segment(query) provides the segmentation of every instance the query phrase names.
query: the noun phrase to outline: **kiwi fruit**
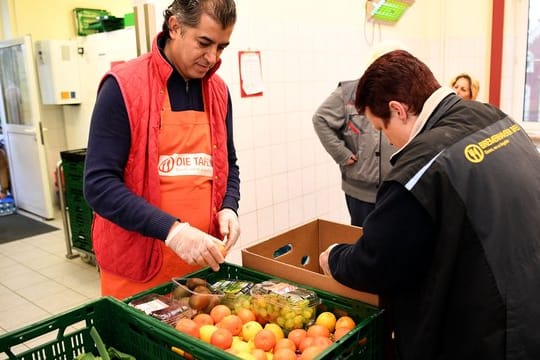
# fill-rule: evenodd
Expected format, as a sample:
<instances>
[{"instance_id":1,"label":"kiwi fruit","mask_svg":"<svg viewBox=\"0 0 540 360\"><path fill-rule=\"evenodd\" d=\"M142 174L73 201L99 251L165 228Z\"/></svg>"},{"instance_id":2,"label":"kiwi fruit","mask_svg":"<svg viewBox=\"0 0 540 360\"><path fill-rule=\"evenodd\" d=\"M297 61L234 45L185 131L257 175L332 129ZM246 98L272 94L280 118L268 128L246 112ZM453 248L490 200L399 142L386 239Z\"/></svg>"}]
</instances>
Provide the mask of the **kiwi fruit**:
<instances>
[{"instance_id":1,"label":"kiwi fruit","mask_svg":"<svg viewBox=\"0 0 540 360\"><path fill-rule=\"evenodd\" d=\"M192 290L194 293L203 294L211 294L211 292L206 286L200 285L196 287Z\"/></svg>"},{"instance_id":2,"label":"kiwi fruit","mask_svg":"<svg viewBox=\"0 0 540 360\"><path fill-rule=\"evenodd\" d=\"M195 277L193 278L188 278L186 282L186 286L191 290L195 289L198 286L206 286L207 283L205 279Z\"/></svg>"},{"instance_id":3,"label":"kiwi fruit","mask_svg":"<svg viewBox=\"0 0 540 360\"><path fill-rule=\"evenodd\" d=\"M210 313L211 309L220 303L220 299L219 297L214 295L215 296L209 296L210 300L209 299L209 303L203 311L205 313Z\"/></svg>"},{"instance_id":4,"label":"kiwi fruit","mask_svg":"<svg viewBox=\"0 0 540 360\"><path fill-rule=\"evenodd\" d=\"M189 290L182 286L178 286L173 290L172 297L177 300L182 298L185 297L189 297L191 294Z\"/></svg>"},{"instance_id":5,"label":"kiwi fruit","mask_svg":"<svg viewBox=\"0 0 540 360\"><path fill-rule=\"evenodd\" d=\"M203 309L207 307L209 304L212 297L206 294L193 294L189 299L189 306L193 309L198 311Z\"/></svg>"}]
</instances>

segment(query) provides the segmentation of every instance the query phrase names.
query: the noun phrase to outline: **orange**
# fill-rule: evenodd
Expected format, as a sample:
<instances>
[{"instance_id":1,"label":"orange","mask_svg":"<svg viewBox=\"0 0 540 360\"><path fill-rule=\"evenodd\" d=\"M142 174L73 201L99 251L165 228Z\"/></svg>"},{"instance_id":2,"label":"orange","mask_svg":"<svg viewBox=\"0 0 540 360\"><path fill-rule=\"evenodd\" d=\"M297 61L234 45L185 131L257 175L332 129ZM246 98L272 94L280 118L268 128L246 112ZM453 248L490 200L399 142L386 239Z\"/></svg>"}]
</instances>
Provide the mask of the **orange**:
<instances>
[{"instance_id":1,"label":"orange","mask_svg":"<svg viewBox=\"0 0 540 360\"><path fill-rule=\"evenodd\" d=\"M336 317L332 312L326 311L321 313L317 316L315 324L324 326L325 327L331 332L333 332L335 328L336 322Z\"/></svg>"},{"instance_id":2,"label":"orange","mask_svg":"<svg viewBox=\"0 0 540 360\"><path fill-rule=\"evenodd\" d=\"M303 339L307 337L307 333L306 330L302 329L292 329L294 330L290 331L287 337L287 338L292 340L295 344L297 349L298 349L300 344Z\"/></svg>"},{"instance_id":3,"label":"orange","mask_svg":"<svg viewBox=\"0 0 540 360\"><path fill-rule=\"evenodd\" d=\"M297 358L296 353L292 350L288 348L281 348L274 352L273 356L273 360L297 360Z\"/></svg>"},{"instance_id":4,"label":"orange","mask_svg":"<svg viewBox=\"0 0 540 360\"><path fill-rule=\"evenodd\" d=\"M223 257L225 258L227 254L227 252L224 245L220 242L216 242L216 244Z\"/></svg>"},{"instance_id":5,"label":"orange","mask_svg":"<svg viewBox=\"0 0 540 360\"><path fill-rule=\"evenodd\" d=\"M199 324L200 325L214 325L214 321L212 317L208 314L204 313L199 313L193 317L193 320Z\"/></svg>"},{"instance_id":6,"label":"orange","mask_svg":"<svg viewBox=\"0 0 540 360\"><path fill-rule=\"evenodd\" d=\"M241 318L243 323L245 323L249 321L255 321L256 319L255 313L250 309L241 307L242 308L237 309L235 314Z\"/></svg>"},{"instance_id":7,"label":"orange","mask_svg":"<svg viewBox=\"0 0 540 360\"><path fill-rule=\"evenodd\" d=\"M233 335L239 335L242 329L243 324L241 318L236 315L232 314L228 315L227 315L218 323L215 325L219 328L225 328L229 330Z\"/></svg>"},{"instance_id":8,"label":"orange","mask_svg":"<svg viewBox=\"0 0 540 360\"><path fill-rule=\"evenodd\" d=\"M307 336L302 340L301 340L300 344L298 348L298 349L301 353L307 348L314 345L314 343L315 337Z\"/></svg>"},{"instance_id":9,"label":"orange","mask_svg":"<svg viewBox=\"0 0 540 360\"><path fill-rule=\"evenodd\" d=\"M199 331L200 325L193 320L188 318L182 318L177 321L175 328L179 331L194 337L199 338Z\"/></svg>"},{"instance_id":10,"label":"orange","mask_svg":"<svg viewBox=\"0 0 540 360\"><path fill-rule=\"evenodd\" d=\"M315 359L318 355L319 354L324 351L324 348L314 345L316 346L311 346L305 349L302 353L299 358L299 360L311 360Z\"/></svg>"},{"instance_id":11,"label":"orange","mask_svg":"<svg viewBox=\"0 0 540 360\"><path fill-rule=\"evenodd\" d=\"M267 356L265 351L261 349L255 348L251 350L251 354L257 359L255 360L267 360Z\"/></svg>"},{"instance_id":12,"label":"orange","mask_svg":"<svg viewBox=\"0 0 540 360\"><path fill-rule=\"evenodd\" d=\"M231 311L226 305L222 304L218 304L212 308L210 312L210 316L213 318L215 324L219 323L224 317L231 314Z\"/></svg>"},{"instance_id":13,"label":"orange","mask_svg":"<svg viewBox=\"0 0 540 360\"><path fill-rule=\"evenodd\" d=\"M313 339L312 345L321 347L324 349L325 349L333 344L333 342L329 337L321 336L314 336Z\"/></svg>"},{"instance_id":14,"label":"orange","mask_svg":"<svg viewBox=\"0 0 540 360\"><path fill-rule=\"evenodd\" d=\"M290 339L286 338L282 338L284 339L277 340L275 345L274 348L274 352L278 351L277 350L285 348L288 349L292 350L294 353L296 350L296 346L294 342Z\"/></svg>"},{"instance_id":15,"label":"orange","mask_svg":"<svg viewBox=\"0 0 540 360\"><path fill-rule=\"evenodd\" d=\"M355 322L351 317L347 316L342 316L338 318L335 325L335 328L345 327L351 330L355 328L356 327L356 323Z\"/></svg>"},{"instance_id":16,"label":"orange","mask_svg":"<svg viewBox=\"0 0 540 360\"><path fill-rule=\"evenodd\" d=\"M233 340L233 336L229 330L223 328L219 328L213 332L210 339L210 344L211 344L219 348L224 350L230 348L232 344Z\"/></svg>"},{"instance_id":17,"label":"orange","mask_svg":"<svg viewBox=\"0 0 540 360\"><path fill-rule=\"evenodd\" d=\"M263 329L256 334L253 339L254 346L259 349L266 351L264 352L269 351L275 346L276 342L276 337L274 333L270 330L266 329Z\"/></svg>"},{"instance_id":18,"label":"orange","mask_svg":"<svg viewBox=\"0 0 540 360\"><path fill-rule=\"evenodd\" d=\"M324 336L328 337L330 336L330 332L328 328L322 325L319 325L315 324L308 327L307 332L307 337Z\"/></svg>"},{"instance_id":19,"label":"orange","mask_svg":"<svg viewBox=\"0 0 540 360\"><path fill-rule=\"evenodd\" d=\"M333 337L334 341L336 341L338 340L346 334L352 330L346 327L338 327L334 332Z\"/></svg>"}]
</instances>

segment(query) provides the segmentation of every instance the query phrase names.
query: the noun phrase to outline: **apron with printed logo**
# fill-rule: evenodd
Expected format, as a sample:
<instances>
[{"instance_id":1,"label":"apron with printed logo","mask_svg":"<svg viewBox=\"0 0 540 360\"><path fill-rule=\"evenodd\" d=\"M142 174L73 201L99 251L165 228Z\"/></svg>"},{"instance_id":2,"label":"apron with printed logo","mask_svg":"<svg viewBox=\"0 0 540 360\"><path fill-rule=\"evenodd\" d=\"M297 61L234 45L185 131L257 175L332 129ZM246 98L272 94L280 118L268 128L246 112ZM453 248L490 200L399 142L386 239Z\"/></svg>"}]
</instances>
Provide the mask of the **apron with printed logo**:
<instances>
[{"instance_id":1,"label":"apron with printed logo","mask_svg":"<svg viewBox=\"0 0 540 360\"><path fill-rule=\"evenodd\" d=\"M161 125L159 135L159 155L158 168L160 179L161 207L164 211L205 232L209 231L210 223L212 180L213 172L211 155L211 142L209 121L206 113L192 110L172 112L168 93L166 93L161 116ZM102 295L111 295L121 299L167 282L172 278L185 275L201 268L189 265L182 260L169 248L162 242L163 263L159 272L149 281L144 283L136 282L102 270L101 275Z\"/></svg>"}]
</instances>

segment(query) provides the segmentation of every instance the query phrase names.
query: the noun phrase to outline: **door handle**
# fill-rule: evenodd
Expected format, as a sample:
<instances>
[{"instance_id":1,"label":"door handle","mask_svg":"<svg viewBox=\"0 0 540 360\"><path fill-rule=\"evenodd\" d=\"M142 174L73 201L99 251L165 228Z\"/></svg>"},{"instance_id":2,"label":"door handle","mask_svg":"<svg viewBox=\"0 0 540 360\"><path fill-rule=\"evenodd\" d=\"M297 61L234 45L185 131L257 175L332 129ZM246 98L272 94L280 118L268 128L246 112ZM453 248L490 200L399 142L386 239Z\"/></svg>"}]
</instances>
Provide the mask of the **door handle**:
<instances>
[{"instance_id":1,"label":"door handle","mask_svg":"<svg viewBox=\"0 0 540 360\"><path fill-rule=\"evenodd\" d=\"M39 122L39 126L41 141L41 143L44 147L44 139L43 132L44 130L41 122Z\"/></svg>"}]
</instances>

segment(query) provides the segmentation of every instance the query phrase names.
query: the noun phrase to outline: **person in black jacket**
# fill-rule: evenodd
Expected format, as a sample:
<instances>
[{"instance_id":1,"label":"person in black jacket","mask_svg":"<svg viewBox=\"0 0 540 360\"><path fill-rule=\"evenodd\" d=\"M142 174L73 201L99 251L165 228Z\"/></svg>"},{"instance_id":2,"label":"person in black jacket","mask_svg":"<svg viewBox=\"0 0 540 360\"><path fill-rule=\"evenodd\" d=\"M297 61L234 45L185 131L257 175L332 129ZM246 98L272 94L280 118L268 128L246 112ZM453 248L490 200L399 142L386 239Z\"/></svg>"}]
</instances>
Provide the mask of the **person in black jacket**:
<instances>
[{"instance_id":1,"label":"person in black jacket","mask_svg":"<svg viewBox=\"0 0 540 360\"><path fill-rule=\"evenodd\" d=\"M540 221L540 155L523 129L500 110L488 104L460 99L449 87L441 87L427 66L407 51L397 50L379 57L366 71L359 81L355 106L399 149L391 158L393 167L378 191L375 208L364 224L364 235L354 244L333 244L320 255L320 265L325 273L351 288L379 294L388 307L394 334L394 353L398 359L540 359Z\"/></svg>"}]
</instances>

